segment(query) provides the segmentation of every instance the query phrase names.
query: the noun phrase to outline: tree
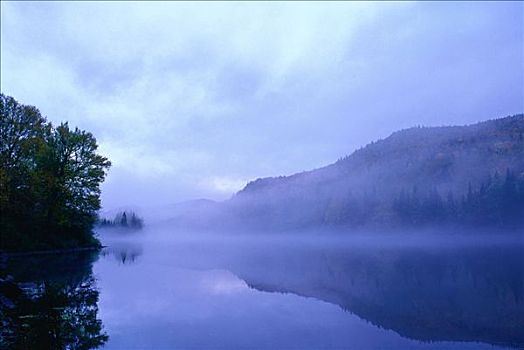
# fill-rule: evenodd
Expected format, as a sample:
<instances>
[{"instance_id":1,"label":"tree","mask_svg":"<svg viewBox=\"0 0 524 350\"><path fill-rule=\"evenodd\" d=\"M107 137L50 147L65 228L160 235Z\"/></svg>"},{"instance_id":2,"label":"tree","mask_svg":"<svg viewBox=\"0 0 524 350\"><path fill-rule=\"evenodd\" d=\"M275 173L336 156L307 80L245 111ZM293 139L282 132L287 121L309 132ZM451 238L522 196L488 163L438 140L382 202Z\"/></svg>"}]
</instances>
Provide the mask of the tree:
<instances>
[{"instance_id":1,"label":"tree","mask_svg":"<svg viewBox=\"0 0 524 350\"><path fill-rule=\"evenodd\" d=\"M133 212L131 217L130 226L135 229L141 229L143 226L143 220L141 219Z\"/></svg>"},{"instance_id":2,"label":"tree","mask_svg":"<svg viewBox=\"0 0 524 350\"><path fill-rule=\"evenodd\" d=\"M99 185L105 177L105 171L110 165L109 161L96 153L97 147L96 141L92 134L78 129L71 130L67 123L63 123L51 133L48 142L49 147L43 163L44 171L52 181L51 192L48 197L47 216L48 222L59 224L55 229L66 230L82 230L93 225L96 218L96 212L100 207L100 190Z\"/></svg>"},{"instance_id":3,"label":"tree","mask_svg":"<svg viewBox=\"0 0 524 350\"><path fill-rule=\"evenodd\" d=\"M122 215L120 223L121 225L122 226L126 227L127 225L127 216L125 210Z\"/></svg>"},{"instance_id":4,"label":"tree","mask_svg":"<svg viewBox=\"0 0 524 350\"><path fill-rule=\"evenodd\" d=\"M36 156L44 145L44 134L50 130L46 122L35 107L21 105L13 98L0 94L0 231L0 249L8 238L8 234L20 229L23 225L25 230L29 230L28 224L34 218L33 205L35 201L35 193L32 186L37 165L35 161Z\"/></svg>"},{"instance_id":5,"label":"tree","mask_svg":"<svg viewBox=\"0 0 524 350\"><path fill-rule=\"evenodd\" d=\"M11 97L0 94L0 186L1 190L0 201L0 230L3 234L0 238L0 249L55 248L61 246L87 245L95 243L91 230L96 218L96 212L100 206L100 184L104 179L111 162L96 153L98 147L92 134L78 129L71 130L66 122L55 128L43 118L35 107L21 105Z\"/></svg>"}]
</instances>

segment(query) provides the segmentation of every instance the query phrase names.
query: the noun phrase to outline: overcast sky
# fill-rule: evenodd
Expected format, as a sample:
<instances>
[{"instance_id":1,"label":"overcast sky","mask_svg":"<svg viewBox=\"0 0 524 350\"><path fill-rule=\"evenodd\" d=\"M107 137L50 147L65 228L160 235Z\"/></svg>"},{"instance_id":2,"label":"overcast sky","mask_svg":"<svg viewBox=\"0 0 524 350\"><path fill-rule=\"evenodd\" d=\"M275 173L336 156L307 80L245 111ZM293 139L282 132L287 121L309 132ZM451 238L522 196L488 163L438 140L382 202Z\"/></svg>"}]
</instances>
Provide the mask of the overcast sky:
<instances>
[{"instance_id":1,"label":"overcast sky","mask_svg":"<svg viewBox=\"0 0 524 350\"><path fill-rule=\"evenodd\" d=\"M524 111L523 2L358 3L276 3L72 2L1 2L1 91L23 103L37 106L54 124L63 121L95 133L102 153L114 162L103 188L103 204L106 209L123 205L164 204L195 198L225 199L256 177L285 175L326 165L370 142L399 129L417 125L465 124Z\"/></svg>"}]
</instances>

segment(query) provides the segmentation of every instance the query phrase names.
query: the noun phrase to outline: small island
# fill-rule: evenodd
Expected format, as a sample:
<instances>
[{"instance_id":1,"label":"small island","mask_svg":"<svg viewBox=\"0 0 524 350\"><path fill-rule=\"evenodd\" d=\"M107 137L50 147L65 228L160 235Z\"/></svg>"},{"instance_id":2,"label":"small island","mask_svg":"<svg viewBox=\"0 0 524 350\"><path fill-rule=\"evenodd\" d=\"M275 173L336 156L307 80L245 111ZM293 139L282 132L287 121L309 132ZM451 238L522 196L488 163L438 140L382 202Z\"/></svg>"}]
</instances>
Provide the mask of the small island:
<instances>
[{"instance_id":1,"label":"small island","mask_svg":"<svg viewBox=\"0 0 524 350\"><path fill-rule=\"evenodd\" d=\"M100 218L97 222L97 227L104 228L117 228L129 230L140 230L144 227L144 222L142 218L138 216L135 212L131 211L121 211L115 215L114 219Z\"/></svg>"}]
</instances>

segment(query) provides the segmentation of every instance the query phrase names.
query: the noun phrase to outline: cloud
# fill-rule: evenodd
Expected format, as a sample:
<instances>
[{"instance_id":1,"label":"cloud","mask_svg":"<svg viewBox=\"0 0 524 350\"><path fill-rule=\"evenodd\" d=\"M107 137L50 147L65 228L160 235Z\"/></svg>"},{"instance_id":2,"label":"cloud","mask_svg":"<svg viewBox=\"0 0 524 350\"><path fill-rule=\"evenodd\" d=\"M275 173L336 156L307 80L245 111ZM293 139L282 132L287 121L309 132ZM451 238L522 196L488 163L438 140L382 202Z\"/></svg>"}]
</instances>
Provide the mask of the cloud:
<instances>
[{"instance_id":1,"label":"cloud","mask_svg":"<svg viewBox=\"0 0 524 350\"><path fill-rule=\"evenodd\" d=\"M263 176L287 174L324 165L379 137L385 137L394 130L416 124L436 125L467 123L523 111L523 3L403 3L331 2L327 3L261 2L247 3L109 2L2 2L1 40L1 90L25 103L37 105L54 123L65 120L95 134L101 145L101 151L113 161L114 166L104 187L103 202L107 207L145 202L172 202L198 197L227 198L248 180Z\"/></svg>"}]
</instances>

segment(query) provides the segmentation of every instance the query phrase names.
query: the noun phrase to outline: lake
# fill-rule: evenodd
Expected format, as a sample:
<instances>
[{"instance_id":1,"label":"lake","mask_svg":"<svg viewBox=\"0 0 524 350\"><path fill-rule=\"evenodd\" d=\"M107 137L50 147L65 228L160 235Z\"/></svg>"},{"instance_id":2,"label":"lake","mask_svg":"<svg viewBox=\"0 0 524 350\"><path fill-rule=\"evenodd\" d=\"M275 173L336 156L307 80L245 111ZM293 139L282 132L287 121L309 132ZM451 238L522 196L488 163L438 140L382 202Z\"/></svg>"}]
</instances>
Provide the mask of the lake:
<instances>
[{"instance_id":1,"label":"lake","mask_svg":"<svg viewBox=\"0 0 524 350\"><path fill-rule=\"evenodd\" d=\"M14 319L24 320L12 334L20 344L36 344L34 349L49 340L65 348L93 348L101 344L108 349L225 349L236 348L291 349L474 349L524 348L524 246L522 237L499 235L492 236L426 235L362 235L350 236L315 234L202 234L150 229L135 234L100 233L106 247L101 253L89 252L14 258L9 259L7 269L34 299L32 306L16 306Z\"/></svg>"}]
</instances>

